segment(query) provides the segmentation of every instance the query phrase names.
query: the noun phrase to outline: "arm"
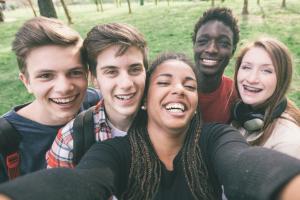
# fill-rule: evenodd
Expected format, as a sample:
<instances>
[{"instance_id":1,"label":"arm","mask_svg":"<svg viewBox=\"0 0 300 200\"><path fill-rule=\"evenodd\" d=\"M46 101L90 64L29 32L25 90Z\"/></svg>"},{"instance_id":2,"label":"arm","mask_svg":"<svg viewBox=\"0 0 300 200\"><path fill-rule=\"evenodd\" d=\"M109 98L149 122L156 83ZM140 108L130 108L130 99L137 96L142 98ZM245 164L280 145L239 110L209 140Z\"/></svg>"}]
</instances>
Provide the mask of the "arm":
<instances>
[{"instance_id":1,"label":"arm","mask_svg":"<svg viewBox=\"0 0 300 200\"><path fill-rule=\"evenodd\" d=\"M209 163L212 165L219 181L224 185L226 195L229 199L238 200L246 199L261 200L274 199L283 186L299 173L300 175L300 161L278 152L259 147L249 147L244 138L233 128L225 125L217 124L209 126L206 130L202 132L201 141L201 148L204 152L204 155L208 156Z\"/></svg>"},{"instance_id":2,"label":"arm","mask_svg":"<svg viewBox=\"0 0 300 200\"><path fill-rule=\"evenodd\" d=\"M124 167L124 166L129 166L130 158L130 151L129 142L124 143L125 138L117 138L117 140L112 140L96 144L89 150L75 169L59 168L43 170L18 178L16 180L0 185L0 193L6 195L15 200L23 199L40 200L40 199L47 200L80 200L84 199L89 200L100 199L108 199L112 193L117 194L121 193L127 182L127 173L130 167ZM123 142L117 142L122 140Z\"/></svg>"}]
</instances>

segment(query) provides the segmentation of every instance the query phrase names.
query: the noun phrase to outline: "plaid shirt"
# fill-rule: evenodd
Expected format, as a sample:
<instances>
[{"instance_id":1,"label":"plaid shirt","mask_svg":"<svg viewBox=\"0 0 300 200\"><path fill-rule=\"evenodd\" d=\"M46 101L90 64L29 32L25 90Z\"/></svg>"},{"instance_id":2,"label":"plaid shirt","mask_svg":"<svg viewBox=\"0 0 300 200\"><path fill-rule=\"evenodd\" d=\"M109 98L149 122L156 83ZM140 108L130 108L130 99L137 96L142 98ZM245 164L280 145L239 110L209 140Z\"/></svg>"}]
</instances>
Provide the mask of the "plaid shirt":
<instances>
[{"instance_id":1,"label":"plaid shirt","mask_svg":"<svg viewBox=\"0 0 300 200\"><path fill-rule=\"evenodd\" d=\"M72 135L74 119L71 121L58 131L58 133L50 150L46 154L47 168L52 168L61 167L72 168L76 166L73 162L73 143L74 143ZM97 142L106 140L112 138L111 128L109 126L106 120L106 117L104 109L104 103L102 99L95 107L95 109L93 112L94 127L95 133L95 139Z\"/></svg>"}]
</instances>

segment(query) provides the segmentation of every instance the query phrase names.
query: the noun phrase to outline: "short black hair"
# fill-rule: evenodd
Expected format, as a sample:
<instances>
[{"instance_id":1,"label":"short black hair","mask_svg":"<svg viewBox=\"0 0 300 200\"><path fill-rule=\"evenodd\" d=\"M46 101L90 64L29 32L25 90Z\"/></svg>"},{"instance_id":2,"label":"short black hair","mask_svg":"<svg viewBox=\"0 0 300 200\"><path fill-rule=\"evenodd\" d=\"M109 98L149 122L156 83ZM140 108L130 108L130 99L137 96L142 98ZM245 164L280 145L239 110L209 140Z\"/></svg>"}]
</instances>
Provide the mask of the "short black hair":
<instances>
[{"instance_id":1,"label":"short black hair","mask_svg":"<svg viewBox=\"0 0 300 200\"><path fill-rule=\"evenodd\" d=\"M237 44L239 40L239 33L238 20L234 17L231 9L223 7L222 8L218 7L214 8L212 8L204 12L203 14L196 23L194 28L194 32L192 37L193 43L194 44L195 44L196 38L197 33L201 26L210 21L215 21L213 20L219 21L223 23L230 28L233 33L233 52L235 51Z\"/></svg>"}]
</instances>

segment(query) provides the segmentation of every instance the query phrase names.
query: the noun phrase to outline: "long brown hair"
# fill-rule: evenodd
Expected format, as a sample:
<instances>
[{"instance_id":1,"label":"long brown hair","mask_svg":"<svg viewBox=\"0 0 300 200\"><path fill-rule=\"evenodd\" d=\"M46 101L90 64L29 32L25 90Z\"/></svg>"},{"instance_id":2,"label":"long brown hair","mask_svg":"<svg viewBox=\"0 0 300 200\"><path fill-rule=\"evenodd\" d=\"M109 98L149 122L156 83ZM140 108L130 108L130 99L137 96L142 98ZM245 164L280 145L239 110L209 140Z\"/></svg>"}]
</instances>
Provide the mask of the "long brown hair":
<instances>
[{"instance_id":1,"label":"long brown hair","mask_svg":"<svg viewBox=\"0 0 300 200\"><path fill-rule=\"evenodd\" d=\"M265 109L264 122L264 126L261 131L265 131L264 132L263 136L253 143L256 145L262 145L269 138L275 127L278 118L273 120L271 116L275 109L284 98L286 98L286 94L288 90L291 83L293 70L292 58L290 53L287 47L282 43L276 39L268 37L264 37L256 40L254 42L250 43L239 52L241 53L238 54L235 66L235 75L234 73L235 86L237 89L237 77L238 71L241 65L242 60L245 55L251 48L255 47L259 47L263 49L267 52L271 59L274 67L277 79L276 87L274 92L265 102L258 106L261 109ZM285 110L293 119L291 120L299 126L300 126L300 110L295 106L291 100L288 100L287 108ZM239 97L240 97L239 91L238 93Z\"/></svg>"},{"instance_id":2,"label":"long brown hair","mask_svg":"<svg viewBox=\"0 0 300 200\"><path fill-rule=\"evenodd\" d=\"M122 199L153 199L158 190L161 179L161 163L151 143L147 130L147 113L140 109L128 133L131 146L131 154L132 156L131 165L127 189L122 196ZM202 157L199 145L199 140L202 126L200 110L198 106L196 115L192 119L181 151L182 151L181 161L183 166L185 177L194 199L215 199L212 185L209 180L207 169ZM159 56L152 64L147 74L146 89L146 93L149 87L149 82L151 75L160 64L167 60L171 60L175 59L184 62L190 66L194 71L196 73L194 65L190 61L184 54L172 53L164 53Z\"/></svg>"}]
</instances>

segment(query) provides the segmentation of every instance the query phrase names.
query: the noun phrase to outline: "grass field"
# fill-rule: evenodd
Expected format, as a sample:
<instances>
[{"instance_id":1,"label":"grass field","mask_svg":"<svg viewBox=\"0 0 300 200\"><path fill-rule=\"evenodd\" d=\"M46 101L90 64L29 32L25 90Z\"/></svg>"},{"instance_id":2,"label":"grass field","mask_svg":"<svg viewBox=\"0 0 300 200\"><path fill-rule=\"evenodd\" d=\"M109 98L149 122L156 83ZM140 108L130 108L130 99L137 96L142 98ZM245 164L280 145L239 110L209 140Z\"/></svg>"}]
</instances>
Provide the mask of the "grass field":
<instances>
[{"instance_id":1,"label":"grass field","mask_svg":"<svg viewBox=\"0 0 300 200\"><path fill-rule=\"evenodd\" d=\"M150 59L162 51L175 51L184 52L192 57L192 45L191 38L194 24L205 9L210 8L210 2L206 1L184 1L186 2L171 1L168 7L167 2L161 1L156 7L153 2L147 2L142 7L135 3L132 4L133 13L129 15L127 9L127 4L123 3L121 7L117 8L114 4L104 4L104 12L96 12L96 8L93 4L75 5L69 7L74 23L72 27L79 31L83 38L92 26L100 23L111 22L124 22L132 24L145 34L149 45L150 54ZM280 9L280 1L276 0L261 0L261 4L259 7L254 0L249 1L249 10L250 14L247 17L241 16L242 4L242 0L227 0L223 3L216 0L216 6L225 6L233 9L234 13L238 17L241 31L241 38L239 47L248 40L263 34L273 36L279 39L287 45L293 54L294 60L294 72L292 86L289 92L289 96L300 108L300 11L300 0L288 0L286 9ZM30 101L32 98L26 91L24 87L18 79L18 68L10 46L16 31L24 21L32 17L32 11L28 8L9 11L5 11L6 22L0 25L0 114L4 113L15 105ZM232 78L234 58L226 70L226 74ZM58 7L57 11L60 19L66 20L62 8Z\"/></svg>"}]
</instances>

